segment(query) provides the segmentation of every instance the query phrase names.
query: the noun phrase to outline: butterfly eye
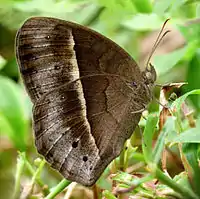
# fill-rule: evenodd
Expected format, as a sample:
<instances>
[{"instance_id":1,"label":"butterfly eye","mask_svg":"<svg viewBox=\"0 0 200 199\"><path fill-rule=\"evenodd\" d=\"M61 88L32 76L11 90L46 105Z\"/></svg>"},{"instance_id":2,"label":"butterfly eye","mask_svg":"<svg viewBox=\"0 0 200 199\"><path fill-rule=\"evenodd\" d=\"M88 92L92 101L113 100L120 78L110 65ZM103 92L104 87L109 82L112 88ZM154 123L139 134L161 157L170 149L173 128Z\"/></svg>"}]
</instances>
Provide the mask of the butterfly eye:
<instances>
[{"instance_id":1,"label":"butterfly eye","mask_svg":"<svg viewBox=\"0 0 200 199\"><path fill-rule=\"evenodd\" d=\"M152 75L151 72L146 72L146 76L148 80L151 80L152 79Z\"/></svg>"},{"instance_id":2,"label":"butterfly eye","mask_svg":"<svg viewBox=\"0 0 200 199\"><path fill-rule=\"evenodd\" d=\"M136 82L132 82L132 86L137 88L137 83Z\"/></svg>"}]
</instances>

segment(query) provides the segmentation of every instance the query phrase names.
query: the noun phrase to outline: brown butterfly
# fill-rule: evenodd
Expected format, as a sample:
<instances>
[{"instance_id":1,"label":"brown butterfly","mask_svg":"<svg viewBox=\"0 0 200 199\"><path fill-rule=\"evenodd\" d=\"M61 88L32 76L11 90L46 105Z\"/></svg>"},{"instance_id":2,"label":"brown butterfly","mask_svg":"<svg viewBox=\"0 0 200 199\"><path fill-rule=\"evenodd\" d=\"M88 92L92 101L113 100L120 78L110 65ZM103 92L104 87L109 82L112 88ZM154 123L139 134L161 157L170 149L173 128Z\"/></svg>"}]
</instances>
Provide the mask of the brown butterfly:
<instances>
[{"instance_id":1,"label":"brown butterfly","mask_svg":"<svg viewBox=\"0 0 200 199\"><path fill-rule=\"evenodd\" d=\"M65 178L82 184L88 186L93 185L100 176L108 164L119 155L125 142L132 134L140 119L142 111L144 110L152 98L152 89L157 76L154 67L148 64L145 71L141 72L138 66L129 54L111 40L88 28L74 23L52 18L39 17L37 18L31 18L26 21L18 32L16 38L16 54L18 63L23 80L28 93L34 105L33 110L33 118L35 137L35 142L38 152L43 155L50 165L61 173Z\"/></svg>"}]
</instances>

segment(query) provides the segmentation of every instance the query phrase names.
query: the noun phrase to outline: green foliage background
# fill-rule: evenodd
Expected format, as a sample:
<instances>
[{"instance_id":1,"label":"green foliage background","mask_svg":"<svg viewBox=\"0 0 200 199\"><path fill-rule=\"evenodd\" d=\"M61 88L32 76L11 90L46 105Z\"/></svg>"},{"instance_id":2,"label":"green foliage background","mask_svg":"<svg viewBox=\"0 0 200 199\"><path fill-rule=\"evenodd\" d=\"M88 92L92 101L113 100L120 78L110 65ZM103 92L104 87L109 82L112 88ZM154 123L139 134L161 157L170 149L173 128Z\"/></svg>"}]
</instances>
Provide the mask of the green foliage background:
<instances>
[{"instance_id":1,"label":"green foliage background","mask_svg":"<svg viewBox=\"0 0 200 199\"><path fill-rule=\"evenodd\" d=\"M155 128L158 118L149 113L147 121L142 120L141 125L144 130L144 139L137 144L137 136L133 137L128 151L122 153L125 167L142 162L151 168L149 173L150 177L145 180L133 181L128 173L123 172L114 178L116 183L122 183L124 187L139 186L139 190L135 189L131 194L145 199L149 194L149 198L169 198L165 196L159 197L150 189L143 189L140 184L151 180L155 177L163 183L162 189L169 191L170 186L181 199L187 193L181 192L180 186L185 186L188 194L185 198L200 198L198 187L200 180L199 157L200 127L198 118L200 109L200 98L199 94L200 82L200 0L188 0L0 0L0 198L5 199L19 196L19 189L24 190L25 185L36 184L42 187L45 183L50 187L56 186L62 178L40 160L33 162L38 156L35 149L31 125L31 109L32 105L25 91L19 75L15 57L15 36L16 32L27 18L33 16L44 16L55 17L79 23L92 28L110 38L128 51L138 63L142 63L141 68L144 68L145 49L151 50L148 46L153 46L154 39L152 40L149 35L160 29L165 19L170 18L169 27L174 37L170 37L171 41L163 42L157 50L157 55L153 56L152 61L158 74L157 83L180 82L189 82L180 89L178 95L187 94L173 103L178 107L185 98L189 95L189 107L194 110L193 118L196 128L191 128L187 118L183 118L179 111L174 115L175 119L171 119L166 123L163 131L158 138L154 149L152 145ZM188 162L190 170L185 167L174 168L172 178L162 180L166 175L158 168L164 145L169 147L173 144L174 153L185 157ZM102 188L98 197L112 198L123 197L118 195L113 195L112 186L102 177L97 186ZM52 190L40 191L44 196L34 196L30 193L26 198L44 198L54 198L54 196L47 196ZM150 112L159 113L158 106L154 102L150 107ZM185 143L181 149L175 143ZM69 184L61 180L63 186ZM188 180L188 171L192 177ZM56 198L65 198L62 194ZM18 156L18 151L25 152ZM156 89L156 95L160 94ZM137 195L142 192L143 196ZM187 163L179 161L184 165ZM180 133L177 137L176 132ZM137 149L141 147L141 151Z\"/></svg>"}]
</instances>

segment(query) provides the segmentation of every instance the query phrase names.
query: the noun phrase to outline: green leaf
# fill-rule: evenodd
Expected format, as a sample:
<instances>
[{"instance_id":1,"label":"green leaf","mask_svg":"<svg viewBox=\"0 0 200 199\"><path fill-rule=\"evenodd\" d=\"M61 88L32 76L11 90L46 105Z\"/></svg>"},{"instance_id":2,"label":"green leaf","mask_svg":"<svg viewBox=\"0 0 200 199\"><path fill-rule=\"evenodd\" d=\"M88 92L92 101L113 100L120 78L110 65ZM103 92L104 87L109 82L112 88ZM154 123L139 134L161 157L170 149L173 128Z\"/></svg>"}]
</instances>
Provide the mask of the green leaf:
<instances>
[{"instance_id":1,"label":"green leaf","mask_svg":"<svg viewBox=\"0 0 200 199\"><path fill-rule=\"evenodd\" d=\"M143 138L142 146L144 157L146 162L151 162L152 160L152 156L153 158L152 154L153 136L155 131L156 125L158 121L158 116L154 114L150 115L148 117L144 131Z\"/></svg>"},{"instance_id":2,"label":"green leaf","mask_svg":"<svg viewBox=\"0 0 200 199\"><path fill-rule=\"evenodd\" d=\"M192 179L191 183L194 190L198 195L199 196L200 196L200 192L199 185L200 174L199 161L198 152L200 149L200 145L192 143L193 144L184 144L183 147L183 151L186 156L187 159L192 169Z\"/></svg>"},{"instance_id":3,"label":"green leaf","mask_svg":"<svg viewBox=\"0 0 200 199\"><path fill-rule=\"evenodd\" d=\"M151 13L152 11L152 5L150 0L133 0L135 1L131 1L134 3L135 7L136 8L138 12L143 13Z\"/></svg>"},{"instance_id":4,"label":"green leaf","mask_svg":"<svg viewBox=\"0 0 200 199\"><path fill-rule=\"evenodd\" d=\"M185 39L188 43L191 42L198 41L199 44L200 40L199 37L200 32L200 28L198 23L192 23L186 26L184 25L179 25L178 27L179 29L183 35Z\"/></svg>"},{"instance_id":5,"label":"green leaf","mask_svg":"<svg viewBox=\"0 0 200 199\"><path fill-rule=\"evenodd\" d=\"M153 13L151 14L139 14L135 15L132 19L127 21L123 23L126 27L134 30L141 31L155 30L162 26L163 22L160 18L160 17Z\"/></svg>"},{"instance_id":6,"label":"green leaf","mask_svg":"<svg viewBox=\"0 0 200 199\"><path fill-rule=\"evenodd\" d=\"M103 196L107 199L118 199L113 195L115 194L113 194L109 191L108 190L104 190L103 192Z\"/></svg>"},{"instance_id":7,"label":"green leaf","mask_svg":"<svg viewBox=\"0 0 200 199\"><path fill-rule=\"evenodd\" d=\"M197 126L194 128L188 129L190 130L184 131L183 133L176 135L178 136L173 137L170 139L169 140L170 142L174 142L189 143L200 143L200 118L199 118L196 123Z\"/></svg>"},{"instance_id":8,"label":"green leaf","mask_svg":"<svg viewBox=\"0 0 200 199\"><path fill-rule=\"evenodd\" d=\"M6 135L12 140L14 139L15 135L15 134L12 127L9 122L8 120L3 113L0 112L0 136L2 135Z\"/></svg>"},{"instance_id":9,"label":"green leaf","mask_svg":"<svg viewBox=\"0 0 200 199\"><path fill-rule=\"evenodd\" d=\"M116 174L112 179L121 183L122 181L124 184L131 185L129 186L134 185L135 187L138 186L143 183L151 180L152 178L153 180L153 176L152 175L148 175L143 178L132 178L134 177L130 174L124 172L120 172Z\"/></svg>"},{"instance_id":10,"label":"green leaf","mask_svg":"<svg viewBox=\"0 0 200 199\"><path fill-rule=\"evenodd\" d=\"M200 57L200 47L196 52L192 59L189 63L188 65L187 78L188 85L186 85L186 90L188 91L196 89L200 89ZM197 109L200 110L200 96L198 95L194 95L189 97Z\"/></svg>"},{"instance_id":11,"label":"green leaf","mask_svg":"<svg viewBox=\"0 0 200 199\"><path fill-rule=\"evenodd\" d=\"M163 149L164 149L166 136L171 132L173 132L175 128L175 124L174 122L175 118L173 117L168 117L168 119L167 119L163 128L158 138L155 146L153 152L153 162L157 164L159 161L160 160Z\"/></svg>"},{"instance_id":12,"label":"green leaf","mask_svg":"<svg viewBox=\"0 0 200 199\"><path fill-rule=\"evenodd\" d=\"M6 77L0 76L0 94L1 98L0 103L0 110L1 114L3 114L10 126L11 127L9 131L5 133L12 138L11 142L12 141L18 149L22 151L26 149L26 141L28 129L28 121L25 114L24 103L25 102L23 94L21 87ZM11 133L12 131L12 135L11 137Z\"/></svg>"},{"instance_id":13,"label":"green leaf","mask_svg":"<svg viewBox=\"0 0 200 199\"><path fill-rule=\"evenodd\" d=\"M0 57L0 70L5 66L6 62L6 61L1 55Z\"/></svg>"},{"instance_id":14,"label":"green leaf","mask_svg":"<svg viewBox=\"0 0 200 199\"><path fill-rule=\"evenodd\" d=\"M61 1L45 0L41 1L39 0L35 0L33 1L29 1L15 4L15 9L17 9L22 12L23 11L29 12L30 13L35 11L43 13L43 14L48 13L55 14L59 12L60 9L61 14L65 9L65 13L66 12L71 10L71 12L75 9L78 4L69 3L71 2L69 1Z\"/></svg>"},{"instance_id":15,"label":"green leaf","mask_svg":"<svg viewBox=\"0 0 200 199\"><path fill-rule=\"evenodd\" d=\"M125 0L127 1L121 0L108 0L110 1L104 0L98 0L98 1L100 4L101 5L106 7L111 10L112 10L116 13L123 10L123 12L134 12L135 10L134 3L133 5L132 0Z\"/></svg>"},{"instance_id":16,"label":"green leaf","mask_svg":"<svg viewBox=\"0 0 200 199\"><path fill-rule=\"evenodd\" d=\"M126 145L127 148L126 149L124 153L124 168L126 169L128 166L129 160L132 159L133 156L137 149L137 147L133 147L131 144L130 140L127 140Z\"/></svg>"},{"instance_id":17,"label":"green leaf","mask_svg":"<svg viewBox=\"0 0 200 199\"><path fill-rule=\"evenodd\" d=\"M5 65L3 69L2 68L1 73L5 76L7 76L13 79L18 79L19 76L18 67L15 66L17 66L15 57L12 58L7 60Z\"/></svg>"},{"instance_id":18,"label":"green leaf","mask_svg":"<svg viewBox=\"0 0 200 199\"><path fill-rule=\"evenodd\" d=\"M178 113L179 110L180 112L181 106L182 104L189 95L197 95L195 94L200 95L200 89L195 89L197 90L193 90L184 94L184 95L175 100L172 104L172 109L176 107Z\"/></svg>"},{"instance_id":19,"label":"green leaf","mask_svg":"<svg viewBox=\"0 0 200 199\"><path fill-rule=\"evenodd\" d=\"M143 154L138 152L134 152L133 154L132 152L131 158L135 160L135 161L144 162L145 162L144 155Z\"/></svg>"},{"instance_id":20,"label":"green leaf","mask_svg":"<svg viewBox=\"0 0 200 199\"><path fill-rule=\"evenodd\" d=\"M174 3L174 0L158 0L160 1L155 1L154 8L153 7L153 12L157 13L159 15L163 15L163 13L164 13L169 10L169 9L172 4L173 1Z\"/></svg>"},{"instance_id":21,"label":"green leaf","mask_svg":"<svg viewBox=\"0 0 200 199\"><path fill-rule=\"evenodd\" d=\"M155 167L154 168L152 167L155 177L161 182L162 182L167 185L167 186L171 188L178 193L181 194L182 197L180 198L189 199L196 199L200 198L198 197L197 196L190 187L184 186L184 187L180 185L170 178L154 165L151 165Z\"/></svg>"},{"instance_id":22,"label":"green leaf","mask_svg":"<svg viewBox=\"0 0 200 199\"><path fill-rule=\"evenodd\" d=\"M187 50L187 46L186 46L182 48L174 51L170 53L164 55L154 56L153 61L154 62L152 62L155 68L158 75L158 76L166 74L169 70L173 68L184 56Z\"/></svg>"},{"instance_id":23,"label":"green leaf","mask_svg":"<svg viewBox=\"0 0 200 199\"><path fill-rule=\"evenodd\" d=\"M188 0L180 0L182 1L178 0L158 0L160 1L155 1L155 3L153 11L158 14L161 15L165 14L163 13L168 13L177 12L177 10Z\"/></svg>"},{"instance_id":24,"label":"green leaf","mask_svg":"<svg viewBox=\"0 0 200 199\"><path fill-rule=\"evenodd\" d=\"M179 175L174 176L173 181L174 181L179 184L183 186L190 187L189 181L188 180L188 176L186 172L182 172L178 174Z\"/></svg>"}]
</instances>

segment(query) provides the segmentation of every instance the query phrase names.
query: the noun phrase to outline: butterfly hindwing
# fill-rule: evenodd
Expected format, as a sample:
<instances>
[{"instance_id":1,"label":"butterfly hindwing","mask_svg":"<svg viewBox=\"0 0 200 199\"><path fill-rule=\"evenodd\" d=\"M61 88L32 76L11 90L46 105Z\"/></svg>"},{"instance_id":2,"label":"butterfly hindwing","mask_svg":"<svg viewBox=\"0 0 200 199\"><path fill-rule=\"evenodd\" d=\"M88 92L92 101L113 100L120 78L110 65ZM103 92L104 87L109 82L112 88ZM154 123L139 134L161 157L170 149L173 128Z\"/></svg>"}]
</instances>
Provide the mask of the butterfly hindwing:
<instances>
[{"instance_id":1,"label":"butterfly hindwing","mask_svg":"<svg viewBox=\"0 0 200 199\"><path fill-rule=\"evenodd\" d=\"M33 114L36 145L38 150L54 168L61 172L67 179L74 180L85 185L91 185L97 180L105 168L120 152L126 139L131 135L140 118L140 113L134 114L130 113L136 109L131 105L134 98L128 88L126 88L123 81L118 82L117 87L122 90L115 93L117 77L103 76L93 76L71 82L56 89L46 94L36 102ZM123 122L125 117L128 120L132 120L134 116L135 122L128 124ZM96 92L93 92L94 88Z\"/></svg>"}]
</instances>

